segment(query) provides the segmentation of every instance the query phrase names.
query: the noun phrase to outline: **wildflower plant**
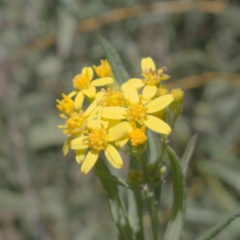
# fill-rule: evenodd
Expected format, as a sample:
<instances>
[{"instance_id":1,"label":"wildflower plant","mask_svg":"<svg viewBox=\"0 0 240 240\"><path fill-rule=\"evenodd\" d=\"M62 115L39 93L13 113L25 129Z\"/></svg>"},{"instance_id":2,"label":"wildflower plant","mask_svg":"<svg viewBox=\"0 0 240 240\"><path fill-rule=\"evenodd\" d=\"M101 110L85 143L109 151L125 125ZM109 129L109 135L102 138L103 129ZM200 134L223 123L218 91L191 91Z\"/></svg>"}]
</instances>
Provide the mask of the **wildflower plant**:
<instances>
[{"instance_id":1,"label":"wildflower plant","mask_svg":"<svg viewBox=\"0 0 240 240\"><path fill-rule=\"evenodd\" d=\"M73 78L73 91L68 94L62 94L62 99L57 101L57 107L61 112L61 117L65 122L60 128L67 137L63 147L64 156L71 150L75 151L76 161L80 166L80 171L85 174L92 172L98 175L107 196L108 206L118 230L118 239L123 240L145 240L143 221L144 208L145 204L150 217L153 239L176 240L182 239L182 233L184 222L186 199L185 172L196 141L196 135L191 139L186 149L184 156L180 162L176 153L169 145L168 137L174 128L177 119L183 108L184 93L180 88L169 90L164 84L169 77L166 73L166 67L157 68L152 58L146 57L141 60L141 72L138 78L131 78L123 67L121 60L112 46L103 38L99 37L106 54L108 60L102 60L99 66L88 66L83 68L81 72ZM172 173L173 193L173 200L170 220L163 235L161 234L158 216L161 188L164 181L166 169L166 161L168 161ZM218 233L222 228L239 215L239 211L212 229L197 240L203 240L210 239ZM124 165L129 166L127 180L121 179L112 174L106 160L112 167L120 170ZM128 199L127 208L119 193L118 186L127 188ZM128 159L122 159L121 151L129 155ZM157 146L159 137L161 141L161 146Z\"/></svg>"}]
</instances>

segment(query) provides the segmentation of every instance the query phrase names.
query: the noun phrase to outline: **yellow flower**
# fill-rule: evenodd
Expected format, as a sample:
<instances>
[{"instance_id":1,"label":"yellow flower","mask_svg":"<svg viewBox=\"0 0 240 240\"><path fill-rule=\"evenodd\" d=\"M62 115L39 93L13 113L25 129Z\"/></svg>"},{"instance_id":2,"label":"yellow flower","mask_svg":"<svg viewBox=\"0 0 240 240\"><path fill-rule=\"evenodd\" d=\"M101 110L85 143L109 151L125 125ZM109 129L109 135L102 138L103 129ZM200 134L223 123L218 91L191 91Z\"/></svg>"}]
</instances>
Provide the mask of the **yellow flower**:
<instances>
[{"instance_id":1,"label":"yellow flower","mask_svg":"<svg viewBox=\"0 0 240 240\"><path fill-rule=\"evenodd\" d=\"M157 96L161 96L165 95L169 93L167 88L165 87L167 86L160 85L157 90Z\"/></svg>"},{"instance_id":2,"label":"yellow flower","mask_svg":"<svg viewBox=\"0 0 240 240\"><path fill-rule=\"evenodd\" d=\"M84 111L82 110L73 112L68 116L61 114L61 118L65 119L65 124L63 125L59 125L58 128L63 129L63 133L67 135L69 137L68 138L65 142L62 150L65 156L68 152L70 148L70 144L71 140L75 137L78 137L82 135L87 133L87 125L89 121L95 118L97 118L97 114L98 112L93 103L89 105L89 107Z\"/></svg>"},{"instance_id":3,"label":"yellow flower","mask_svg":"<svg viewBox=\"0 0 240 240\"><path fill-rule=\"evenodd\" d=\"M179 103L183 101L184 96L184 92L179 88L177 89L172 89L171 92L172 96L173 94L174 100L175 102Z\"/></svg>"},{"instance_id":4,"label":"yellow flower","mask_svg":"<svg viewBox=\"0 0 240 240\"><path fill-rule=\"evenodd\" d=\"M156 117L151 115L151 114L159 111L165 108L174 100L173 95L169 94L162 96L150 101L146 104L143 104L136 90L132 87L126 84L121 87L125 97L129 102L127 107L106 107L101 110L101 117L108 119L118 119L122 120L126 119L129 123L129 130L130 128L130 123L136 123L140 125L144 125L153 131L157 132L161 134L171 134L171 129L169 125L160 119Z\"/></svg>"},{"instance_id":5,"label":"yellow flower","mask_svg":"<svg viewBox=\"0 0 240 240\"><path fill-rule=\"evenodd\" d=\"M179 88L177 89L172 89L171 94L173 95L174 99L175 100L171 103L170 108L173 112L178 113L180 113L182 111L183 107L184 92Z\"/></svg>"},{"instance_id":6,"label":"yellow flower","mask_svg":"<svg viewBox=\"0 0 240 240\"><path fill-rule=\"evenodd\" d=\"M96 73L100 78L108 77L112 77L113 76L111 67L107 60L101 60L101 64L98 66L93 65L95 66L93 66Z\"/></svg>"},{"instance_id":7,"label":"yellow flower","mask_svg":"<svg viewBox=\"0 0 240 240\"><path fill-rule=\"evenodd\" d=\"M142 128L137 128L135 124L132 124L132 130L128 133L131 143L132 146L138 146L142 145L147 141L147 137L145 133L146 131L146 127L144 126L140 127Z\"/></svg>"},{"instance_id":8,"label":"yellow flower","mask_svg":"<svg viewBox=\"0 0 240 240\"><path fill-rule=\"evenodd\" d=\"M104 106L104 107L113 106L123 106L125 105L125 101L123 93L120 91L118 87L114 87L113 89L109 89L108 87L107 91L103 90L104 94L101 100L98 101L98 104Z\"/></svg>"},{"instance_id":9,"label":"yellow flower","mask_svg":"<svg viewBox=\"0 0 240 240\"><path fill-rule=\"evenodd\" d=\"M143 98L147 100L151 99L155 96L157 92L157 88L160 82L169 78L169 76L163 73L166 69L167 68L163 67L157 70L155 66L155 64L151 57L147 57L149 58L143 58L141 62L142 74L142 79L133 78L128 81L128 84L132 85L134 88L139 89L143 86L143 93L142 91Z\"/></svg>"},{"instance_id":10,"label":"yellow flower","mask_svg":"<svg viewBox=\"0 0 240 240\"><path fill-rule=\"evenodd\" d=\"M92 168L96 162L101 151L103 151L107 159L114 168L120 169L123 165L122 158L117 150L114 146L114 142L123 135L126 131L126 127L121 123L113 127L108 130L104 125L98 124L98 121L96 121L91 123L90 131L88 136L81 136L71 141L71 149L78 151L78 162L82 164L81 168L81 172L85 174L89 172ZM89 149L88 153L86 154L86 149Z\"/></svg>"},{"instance_id":11,"label":"yellow flower","mask_svg":"<svg viewBox=\"0 0 240 240\"><path fill-rule=\"evenodd\" d=\"M63 99L61 100L56 99L58 100L56 100L58 104L57 103L57 108L64 113L70 115L76 110L74 105L74 101L68 96L64 94L62 94Z\"/></svg>"},{"instance_id":12,"label":"yellow flower","mask_svg":"<svg viewBox=\"0 0 240 240\"><path fill-rule=\"evenodd\" d=\"M92 81L93 75L93 71L91 67L84 67L81 73L81 74L76 75L73 80L73 86L77 89L71 93L70 92L71 96L77 94L75 101L78 102L82 102L85 94L88 98L90 98L91 99L95 97L96 91L96 87L104 86L109 84L113 83L113 78L111 77L107 77L96 79Z\"/></svg>"}]
</instances>

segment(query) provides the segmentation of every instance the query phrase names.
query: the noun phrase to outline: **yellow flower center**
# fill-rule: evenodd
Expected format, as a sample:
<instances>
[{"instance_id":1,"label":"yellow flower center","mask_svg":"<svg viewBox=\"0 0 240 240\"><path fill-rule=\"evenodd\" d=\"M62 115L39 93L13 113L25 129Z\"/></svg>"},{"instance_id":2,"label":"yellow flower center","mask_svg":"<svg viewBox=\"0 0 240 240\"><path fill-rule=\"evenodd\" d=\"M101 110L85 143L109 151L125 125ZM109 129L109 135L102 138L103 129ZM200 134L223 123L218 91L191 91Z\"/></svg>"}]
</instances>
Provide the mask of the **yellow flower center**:
<instances>
[{"instance_id":1,"label":"yellow flower center","mask_svg":"<svg viewBox=\"0 0 240 240\"><path fill-rule=\"evenodd\" d=\"M168 94L168 90L167 90L166 86L160 85L157 91L157 95L160 96L162 96Z\"/></svg>"},{"instance_id":2,"label":"yellow flower center","mask_svg":"<svg viewBox=\"0 0 240 240\"><path fill-rule=\"evenodd\" d=\"M165 74L163 74L165 67L163 67L158 70L148 69L144 69L144 71L142 73L143 78L142 80L145 85L151 86L155 86L159 84L162 80L165 80L169 78L169 76Z\"/></svg>"},{"instance_id":3,"label":"yellow flower center","mask_svg":"<svg viewBox=\"0 0 240 240\"><path fill-rule=\"evenodd\" d=\"M69 115L75 110L74 105L74 104L73 100L64 94L62 94L63 99L61 100L56 99L58 100L56 100L58 104L57 107L58 109L64 113L68 114Z\"/></svg>"},{"instance_id":4,"label":"yellow flower center","mask_svg":"<svg viewBox=\"0 0 240 240\"><path fill-rule=\"evenodd\" d=\"M158 84L160 80L159 81L159 77L156 70L149 69L145 69L142 74L143 78L143 83L146 85L150 86L154 86Z\"/></svg>"},{"instance_id":5,"label":"yellow flower center","mask_svg":"<svg viewBox=\"0 0 240 240\"><path fill-rule=\"evenodd\" d=\"M147 107L144 106L140 103L129 103L128 109L127 109L126 113L126 117L128 121L133 122L137 122L141 125L143 124L144 120L148 119L147 118Z\"/></svg>"},{"instance_id":6,"label":"yellow flower center","mask_svg":"<svg viewBox=\"0 0 240 240\"><path fill-rule=\"evenodd\" d=\"M63 133L69 136L79 136L84 132L86 128L85 119L83 116L83 111L78 112L80 113L74 112L72 113L69 118L64 117L64 115L62 115L62 117L67 119L65 125L61 125L57 127L64 129Z\"/></svg>"},{"instance_id":7,"label":"yellow flower center","mask_svg":"<svg viewBox=\"0 0 240 240\"><path fill-rule=\"evenodd\" d=\"M131 141L131 145L134 146L138 146L144 144L147 140L147 136L145 134L145 129L146 129L144 125L143 127L140 128L142 129L137 128L133 129L129 134L130 139Z\"/></svg>"},{"instance_id":8,"label":"yellow flower center","mask_svg":"<svg viewBox=\"0 0 240 240\"><path fill-rule=\"evenodd\" d=\"M98 151L103 150L107 147L107 138L106 129L102 128L98 129L91 129L91 133L90 131L88 140L89 148L94 148L98 150Z\"/></svg>"},{"instance_id":9,"label":"yellow flower center","mask_svg":"<svg viewBox=\"0 0 240 240\"><path fill-rule=\"evenodd\" d=\"M177 89L172 89L171 94L173 95L175 103L176 102L181 102L183 100L184 96L184 92L179 88Z\"/></svg>"},{"instance_id":10,"label":"yellow flower center","mask_svg":"<svg viewBox=\"0 0 240 240\"><path fill-rule=\"evenodd\" d=\"M112 90L108 88L107 91L102 99L97 103L105 107L116 106L118 106L123 107L125 104L125 100L122 92L118 90L120 89L116 87L112 89Z\"/></svg>"},{"instance_id":11,"label":"yellow flower center","mask_svg":"<svg viewBox=\"0 0 240 240\"><path fill-rule=\"evenodd\" d=\"M88 89L90 85L91 77L88 72L89 71L85 71L80 74L76 75L73 80L73 83L74 87L81 91L85 89Z\"/></svg>"},{"instance_id":12,"label":"yellow flower center","mask_svg":"<svg viewBox=\"0 0 240 240\"><path fill-rule=\"evenodd\" d=\"M108 62L107 60L101 60L101 64L98 66L93 66L96 73L100 78L107 77L111 77L112 75L112 71L111 67Z\"/></svg>"}]
</instances>

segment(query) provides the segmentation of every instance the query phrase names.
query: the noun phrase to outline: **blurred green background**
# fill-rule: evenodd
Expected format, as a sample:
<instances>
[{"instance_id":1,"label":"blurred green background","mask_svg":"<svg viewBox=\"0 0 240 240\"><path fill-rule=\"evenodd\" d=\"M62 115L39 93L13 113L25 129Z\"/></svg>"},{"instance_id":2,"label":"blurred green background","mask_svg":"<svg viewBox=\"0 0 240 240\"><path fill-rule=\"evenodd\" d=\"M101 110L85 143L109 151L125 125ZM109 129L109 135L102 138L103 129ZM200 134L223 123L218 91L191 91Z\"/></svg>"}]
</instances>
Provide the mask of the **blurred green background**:
<instances>
[{"instance_id":1,"label":"blurred green background","mask_svg":"<svg viewBox=\"0 0 240 240\"><path fill-rule=\"evenodd\" d=\"M106 205L104 192L97 178L93 173L82 175L72 153L64 157L61 150L65 137L57 126L62 123L55 105L62 93L69 93L72 89L72 79L84 66L97 65L105 56L96 36L101 33L117 50L131 76L140 78L140 62L143 57L151 56L158 67L167 66L170 77L169 88L180 87L185 91L185 101L183 113L177 122L176 127L170 138L170 144L181 156L190 137L199 132L199 139L187 174L188 198L184 240L190 240L197 237L240 205L240 81L240 4L238 0L199 1L193 0L172 1L120 0L95 1L91 0L0 0L0 240L86 240L117 239L115 229ZM158 213L164 230L169 217L171 197L171 183L169 179L164 186L162 197L162 207ZM213 239L218 240L240 240L239 219ZM144 220L145 228L149 229L149 220L147 216Z\"/></svg>"}]
</instances>

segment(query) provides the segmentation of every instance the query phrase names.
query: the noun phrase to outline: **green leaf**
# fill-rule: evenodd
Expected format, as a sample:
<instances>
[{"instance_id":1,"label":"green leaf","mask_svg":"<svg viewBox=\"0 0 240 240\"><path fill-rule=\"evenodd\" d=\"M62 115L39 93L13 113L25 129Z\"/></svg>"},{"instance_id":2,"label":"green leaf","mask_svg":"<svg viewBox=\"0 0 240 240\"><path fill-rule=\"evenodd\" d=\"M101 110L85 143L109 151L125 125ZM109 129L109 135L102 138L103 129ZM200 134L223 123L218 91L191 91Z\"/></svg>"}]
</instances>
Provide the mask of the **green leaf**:
<instances>
[{"instance_id":1,"label":"green leaf","mask_svg":"<svg viewBox=\"0 0 240 240\"><path fill-rule=\"evenodd\" d=\"M128 204L128 212L130 223L137 240L142 240L146 239L144 238L143 215L143 206L141 190L135 188L135 190L128 190L127 194ZM133 169L139 170L139 165L137 160L132 156L130 156L130 170Z\"/></svg>"},{"instance_id":2,"label":"green leaf","mask_svg":"<svg viewBox=\"0 0 240 240\"><path fill-rule=\"evenodd\" d=\"M198 134L195 134L189 141L183 155L181 162L182 167L183 171L183 174L186 175L186 172L192 155L194 150L195 146L198 136Z\"/></svg>"},{"instance_id":3,"label":"green leaf","mask_svg":"<svg viewBox=\"0 0 240 240\"><path fill-rule=\"evenodd\" d=\"M158 146L161 146L161 141L159 137L153 132L151 131L147 131L148 142L147 143L147 151L148 159L149 163L156 161L160 154L160 149L162 149Z\"/></svg>"},{"instance_id":4,"label":"green leaf","mask_svg":"<svg viewBox=\"0 0 240 240\"><path fill-rule=\"evenodd\" d=\"M119 178L111 174L104 171L95 170L94 173L98 176L102 178L104 178L109 181L111 181L116 184L130 189L136 189L136 187L128 184L127 182L122 179Z\"/></svg>"},{"instance_id":5,"label":"green leaf","mask_svg":"<svg viewBox=\"0 0 240 240\"><path fill-rule=\"evenodd\" d=\"M177 240L181 239L181 237L184 221L185 216L186 194L186 190L185 181L182 169L180 163L180 162L174 150L172 149L168 146L166 146L166 150L168 154L172 171L173 191L173 202L171 214L171 218L167 226L167 228L164 236L164 240Z\"/></svg>"},{"instance_id":6,"label":"green leaf","mask_svg":"<svg viewBox=\"0 0 240 240\"><path fill-rule=\"evenodd\" d=\"M131 240L135 240L132 229L131 229L124 205L121 198L119 194L118 187L114 184L107 178L100 176L99 177L99 178L106 193L108 205L110 211L113 219L117 227L119 234L119 240L123 240L127 239ZM107 166L103 160L99 158L96 164L95 163L95 168L96 170L101 172L105 172L110 175L110 172Z\"/></svg>"},{"instance_id":7,"label":"green leaf","mask_svg":"<svg viewBox=\"0 0 240 240\"><path fill-rule=\"evenodd\" d=\"M121 85L130 79L130 77L123 65L119 55L114 48L107 40L100 36L98 36L98 37L103 48L105 52L107 59L110 64L112 68L113 73L115 77L115 80L119 83L117 84Z\"/></svg>"},{"instance_id":8,"label":"green leaf","mask_svg":"<svg viewBox=\"0 0 240 240\"><path fill-rule=\"evenodd\" d=\"M240 208L239 208L232 214L228 217L222 221L218 223L204 234L204 235L194 240L209 240L213 238L215 236L226 227L234 220L238 217L240 217Z\"/></svg>"}]
</instances>

